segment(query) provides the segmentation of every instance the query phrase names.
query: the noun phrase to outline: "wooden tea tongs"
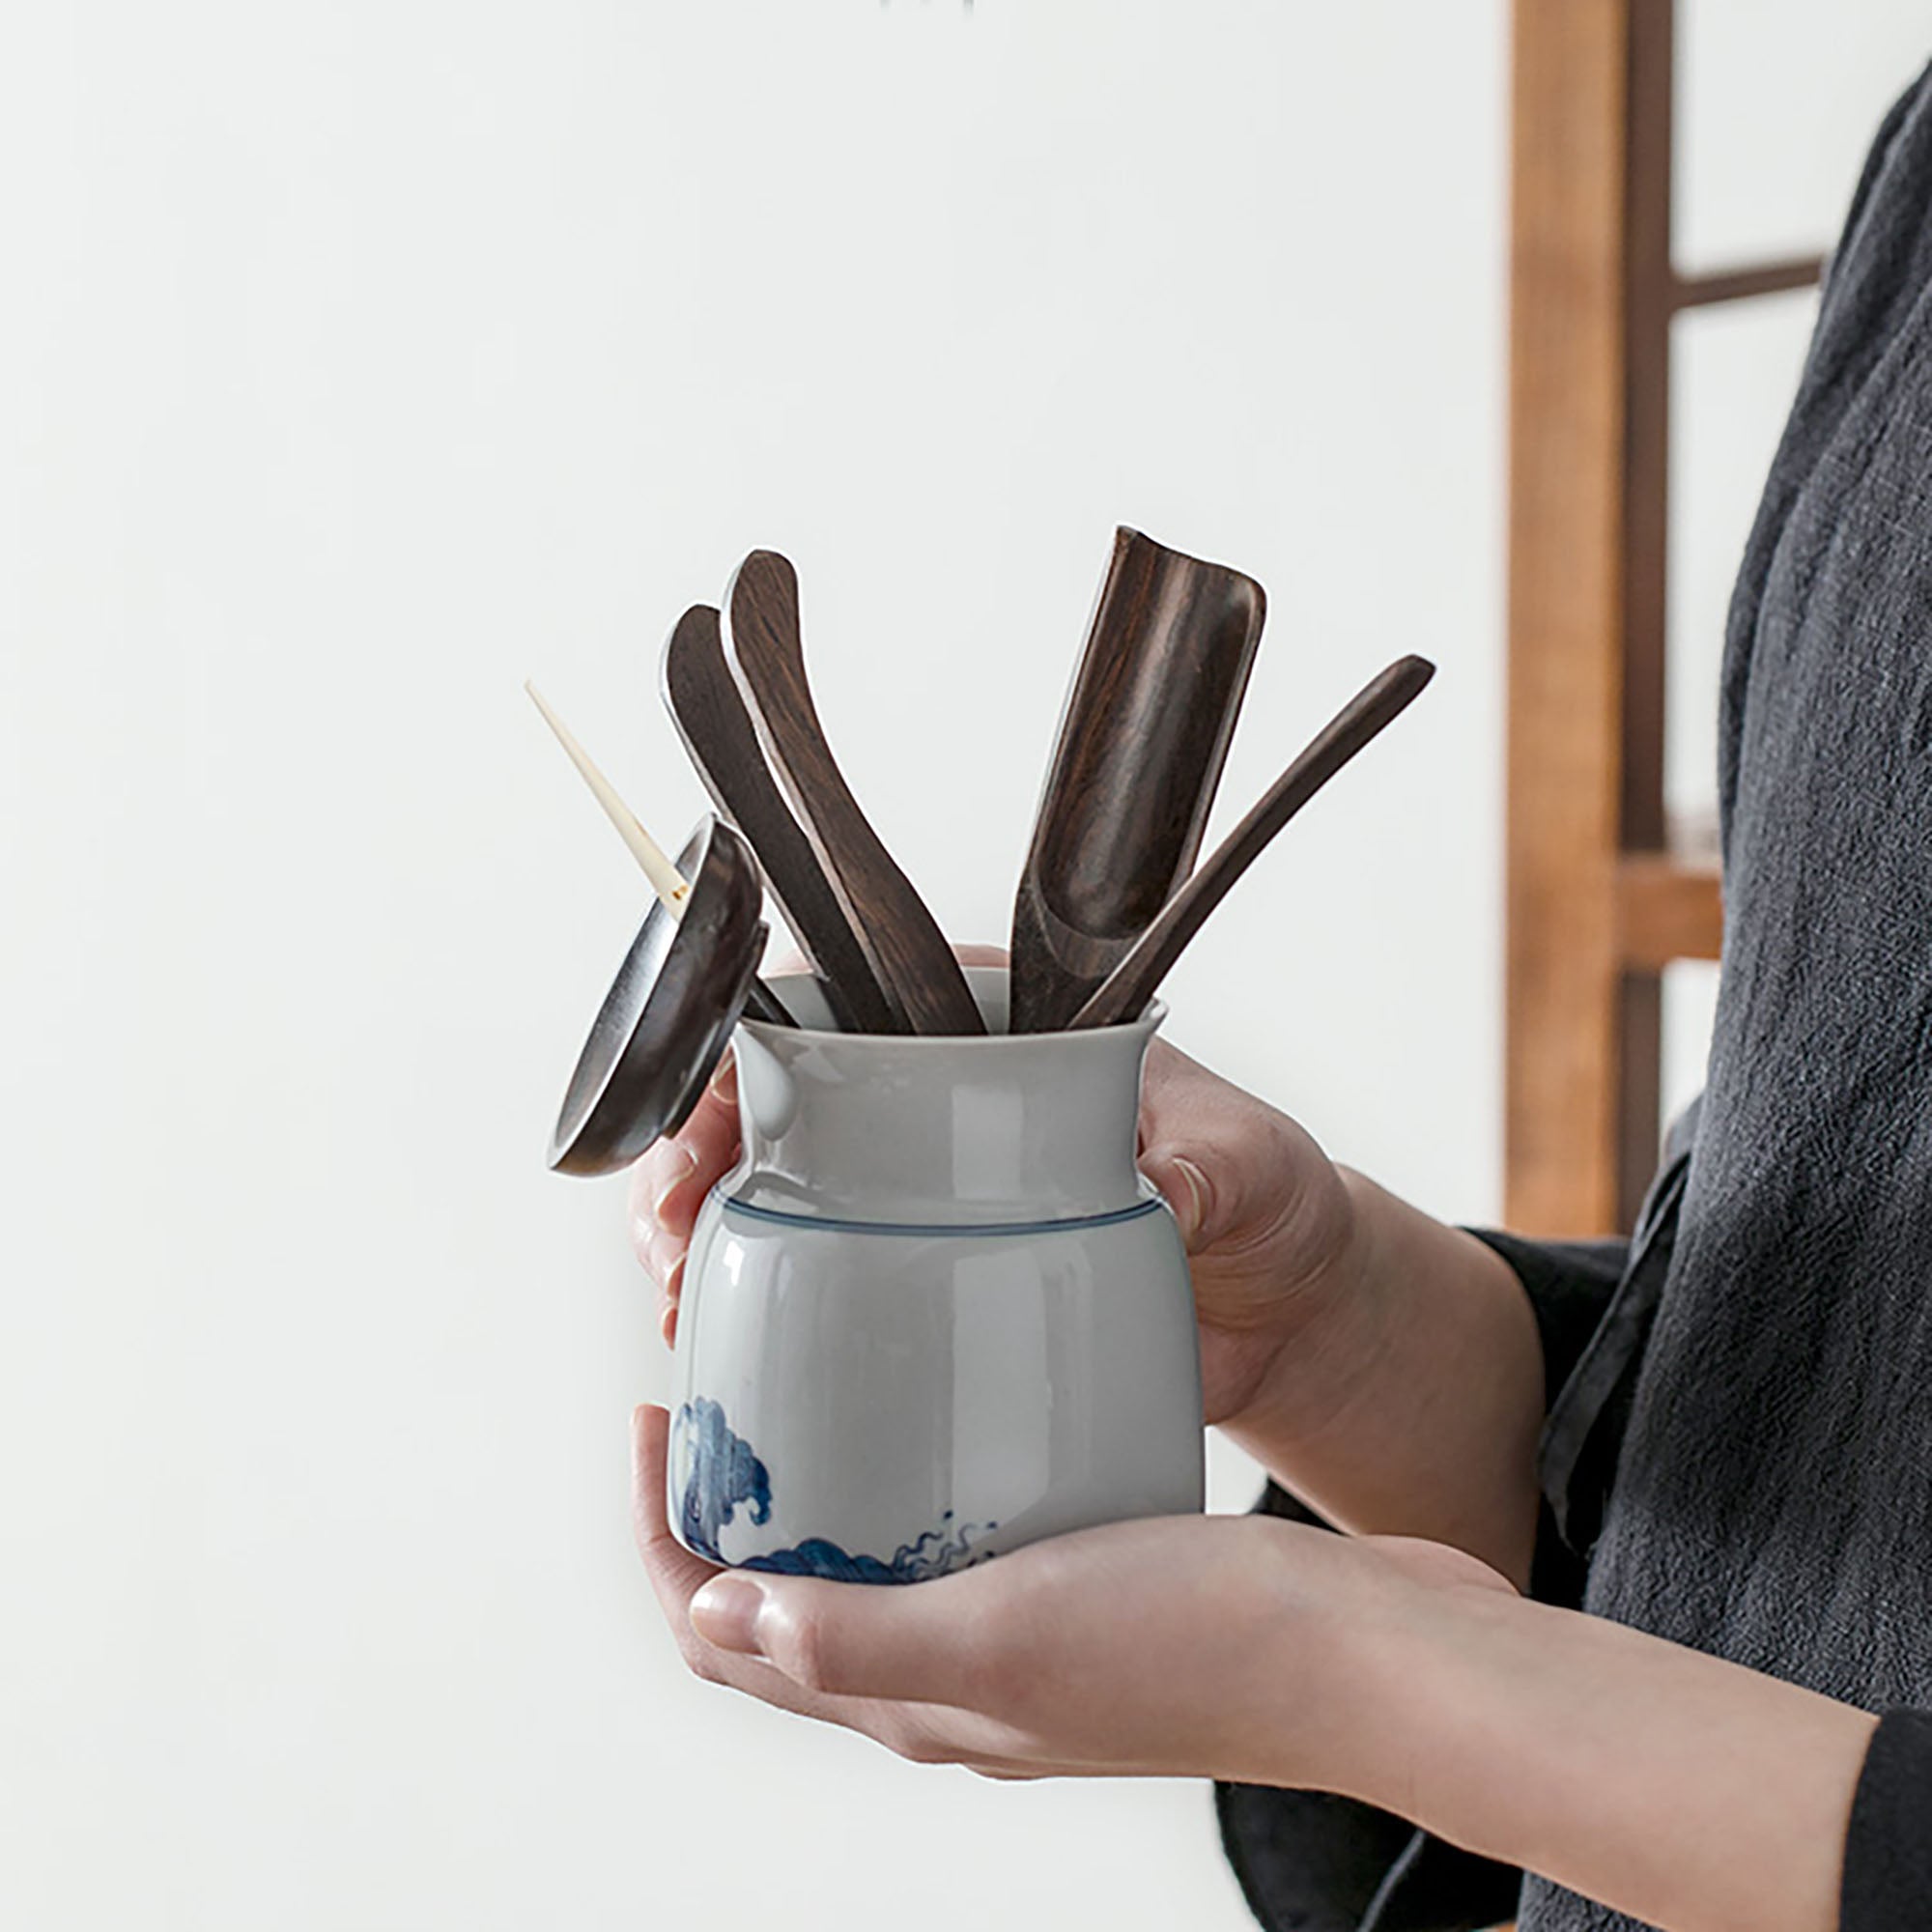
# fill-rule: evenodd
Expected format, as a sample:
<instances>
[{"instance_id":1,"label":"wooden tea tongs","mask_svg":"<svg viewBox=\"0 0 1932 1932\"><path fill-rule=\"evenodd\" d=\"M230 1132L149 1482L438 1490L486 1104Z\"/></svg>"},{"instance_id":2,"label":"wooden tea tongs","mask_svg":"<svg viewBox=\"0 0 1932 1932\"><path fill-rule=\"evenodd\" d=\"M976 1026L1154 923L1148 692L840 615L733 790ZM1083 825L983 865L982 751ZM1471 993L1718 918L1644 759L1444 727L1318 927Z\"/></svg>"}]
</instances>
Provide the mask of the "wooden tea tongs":
<instances>
[{"instance_id":1,"label":"wooden tea tongs","mask_svg":"<svg viewBox=\"0 0 1932 1932\"><path fill-rule=\"evenodd\" d=\"M755 854L770 892L813 973L840 1029L856 1032L898 1032L903 1026L818 859L766 764L753 720L725 657L719 610L699 604L685 611L666 641L660 665L663 697L694 766L722 816L742 831Z\"/></svg>"},{"instance_id":2,"label":"wooden tea tongs","mask_svg":"<svg viewBox=\"0 0 1932 1932\"><path fill-rule=\"evenodd\" d=\"M701 605L686 612L665 647L663 684L667 705L718 808L751 841L787 923L814 966L840 1023L863 1031L967 1035L984 1033L983 1021L953 953L928 909L871 827L838 768L817 716L804 665L796 571L779 553L760 550L747 555L727 588L723 614Z\"/></svg>"}]
</instances>

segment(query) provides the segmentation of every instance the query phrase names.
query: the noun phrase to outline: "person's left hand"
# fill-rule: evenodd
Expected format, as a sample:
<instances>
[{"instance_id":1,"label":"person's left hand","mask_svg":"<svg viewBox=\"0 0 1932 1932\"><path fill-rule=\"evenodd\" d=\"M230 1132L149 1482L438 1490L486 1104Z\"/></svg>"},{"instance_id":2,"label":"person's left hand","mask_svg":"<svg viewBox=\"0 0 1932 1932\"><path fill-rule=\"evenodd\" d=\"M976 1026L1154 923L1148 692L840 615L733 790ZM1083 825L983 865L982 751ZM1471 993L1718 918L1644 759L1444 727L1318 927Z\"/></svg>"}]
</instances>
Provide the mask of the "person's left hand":
<instances>
[{"instance_id":1,"label":"person's left hand","mask_svg":"<svg viewBox=\"0 0 1932 1932\"><path fill-rule=\"evenodd\" d=\"M952 1762L996 1777L1112 1775L1212 1776L1364 1795L1382 1782L1368 1759L1388 1750L1394 1710L1412 1688L1410 1670L1442 1593L1513 1592L1488 1566L1444 1546L1399 1538L1350 1538L1264 1517L1177 1517L1120 1523L1040 1542L947 1577L897 1588L716 1569L682 1548L667 1526L665 1497L666 1410L646 1406L634 1418L637 1537L661 1605L692 1670L776 1705L857 1729L915 1762Z\"/></svg>"}]
</instances>

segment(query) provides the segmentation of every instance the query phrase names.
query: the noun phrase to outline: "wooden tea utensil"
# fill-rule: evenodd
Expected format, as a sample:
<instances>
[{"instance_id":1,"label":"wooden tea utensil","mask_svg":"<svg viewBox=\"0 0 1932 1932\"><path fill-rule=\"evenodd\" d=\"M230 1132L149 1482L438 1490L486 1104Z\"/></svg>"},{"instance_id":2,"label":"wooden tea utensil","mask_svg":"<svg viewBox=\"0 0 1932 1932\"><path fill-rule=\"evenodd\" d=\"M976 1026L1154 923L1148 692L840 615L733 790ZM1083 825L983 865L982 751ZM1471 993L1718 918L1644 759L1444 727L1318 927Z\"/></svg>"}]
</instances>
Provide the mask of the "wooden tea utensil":
<instances>
[{"instance_id":1,"label":"wooden tea utensil","mask_svg":"<svg viewBox=\"0 0 1932 1932\"><path fill-rule=\"evenodd\" d=\"M654 888L662 906L675 922L682 920L693 889L684 872L668 858L553 708L528 680L524 687ZM755 1018L776 1024L796 1026L790 1014L754 974L738 1003ZM734 985L741 977L735 957L723 963Z\"/></svg>"},{"instance_id":2,"label":"wooden tea utensil","mask_svg":"<svg viewBox=\"0 0 1932 1932\"><path fill-rule=\"evenodd\" d=\"M789 560L773 551L751 552L732 578L724 603L726 653L765 753L888 1005L898 1032L982 1035L984 1024L954 955L927 908L870 826L836 764L817 716L805 671L796 573Z\"/></svg>"},{"instance_id":3,"label":"wooden tea utensil","mask_svg":"<svg viewBox=\"0 0 1932 1932\"><path fill-rule=\"evenodd\" d=\"M1127 953L1194 866L1262 632L1266 605L1262 585L1238 571L1191 558L1124 526L1119 530L1061 724L1014 905L1011 934L1011 1032L1062 1028Z\"/></svg>"},{"instance_id":4,"label":"wooden tea utensil","mask_svg":"<svg viewBox=\"0 0 1932 1932\"><path fill-rule=\"evenodd\" d=\"M719 611L701 604L686 611L667 639L660 663L663 696L687 752L720 812L745 835L761 866L768 888L813 970L839 1027L849 1032L896 1032L901 1026L817 856L777 786L759 745L756 729L724 655Z\"/></svg>"},{"instance_id":5,"label":"wooden tea utensil","mask_svg":"<svg viewBox=\"0 0 1932 1932\"><path fill-rule=\"evenodd\" d=\"M598 1012L570 1081L549 1146L549 1166L569 1175L591 1177L617 1172L684 1122L701 1095L750 999L767 931L759 916L764 889L750 845L730 825L707 815L680 854L676 868L689 881L681 915L662 900L653 904Z\"/></svg>"},{"instance_id":6,"label":"wooden tea utensil","mask_svg":"<svg viewBox=\"0 0 1932 1932\"><path fill-rule=\"evenodd\" d=\"M1413 654L1397 661L1364 687L1323 728L1166 905L1105 980L1067 1022L1072 1029L1100 1026L1126 1020L1141 1011L1173 963L1209 914L1263 849L1308 800L1413 701L1434 675L1435 665Z\"/></svg>"}]
</instances>

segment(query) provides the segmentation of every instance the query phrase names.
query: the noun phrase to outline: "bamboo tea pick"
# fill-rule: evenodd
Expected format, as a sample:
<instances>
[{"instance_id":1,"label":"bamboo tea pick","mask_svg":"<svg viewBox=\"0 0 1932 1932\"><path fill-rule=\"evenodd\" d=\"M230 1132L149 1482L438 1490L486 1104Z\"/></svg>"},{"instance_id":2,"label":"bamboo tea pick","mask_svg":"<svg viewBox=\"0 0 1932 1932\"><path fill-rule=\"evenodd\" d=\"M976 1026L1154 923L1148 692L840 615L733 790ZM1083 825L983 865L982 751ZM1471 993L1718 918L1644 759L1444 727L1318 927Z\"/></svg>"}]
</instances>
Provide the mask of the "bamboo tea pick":
<instances>
[{"instance_id":1,"label":"bamboo tea pick","mask_svg":"<svg viewBox=\"0 0 1932 1932\"><path fill-rule=\"evenodd\" d=\"M682 921L692 888L671 860L661 849L530 680L526 680L525 688L646 875L658 896L674 921ZM753 1018L774 1025L794 1026L798 1023L760 979L753 977L743 1009Z\"/></svg>"},{"instance_id":2,"label":"bamboo tea pick","mask_svg":"<svg viewBox=\"0 0 1932 1932\"><path fill-rule=\"evenodd\" d=\"M533 684L526 680L524 687L644 872L662 901L674 916L681 916L690 891L689 885Z\"/></svg>"}]
</instances>

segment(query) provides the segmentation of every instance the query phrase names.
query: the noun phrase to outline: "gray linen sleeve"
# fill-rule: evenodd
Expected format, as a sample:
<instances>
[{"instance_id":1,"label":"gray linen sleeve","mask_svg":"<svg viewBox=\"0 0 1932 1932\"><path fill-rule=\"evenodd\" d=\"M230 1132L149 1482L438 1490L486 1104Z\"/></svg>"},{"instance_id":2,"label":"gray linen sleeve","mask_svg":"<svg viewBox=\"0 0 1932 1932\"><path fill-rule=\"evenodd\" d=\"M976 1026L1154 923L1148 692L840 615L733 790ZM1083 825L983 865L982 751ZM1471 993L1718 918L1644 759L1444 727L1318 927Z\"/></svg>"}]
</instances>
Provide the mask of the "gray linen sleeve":
<instances>
[{"instance_id":1,"label":"gray linen sleeve","mask_svg":"<svg viewBox=\"0 0 1932 1932\"><path fill-rule=\"evenodd\" d=\"M1846 1844L1840 1908L1840 1932L1898 1932L1901 1927L1932 1925L1932 1712L1894 1709L1884 1714L1870 1743L1855 1797Z\"/></svg>"},{"instance_id":2,"label":"gray linen sleeve","mask_svg":"<svg viewBox=\"0 0 1932 1932\"><path fill-rule=\"evenodd\" d=\"M1561 1604L1580 1603L1584 1570L1602 1524L1639 1371L1675 1250L1681 1209L1689 1183L1702 1102L1694 1101L1674 1120L1664 1141L1662 1164L1652 1180L1629 1240L1536 1241L1495 1231L1471 1231L1508 1261L1521 1283L1537 1322L1544 1356L1546 1422L1538 1447L1537 1473L1544 1505L1531 1595Z\"/></svg>"},{"instance_id":3,"label":"gray linen sleeve","mask_svg":"<svg viewBox=\"0 0 1932 1932\"><path fill-rule=\"evenodd\" d=\"M1540 1506L1528 1594L1536 1600L1573 1608L1581 1606L1590 1540L1572 1529L1569 1489L1574 1457L1552 1471L1550 1454L1552 1439L1569 1432L1561 1398L1568 1392L1579 1366L1603 1331L1606 1316L1629 1277L1633 1243L1618 1239L1579 1242L1538 1242L1495 1230L1469 1230L1510 1264L1523 1287L1537 1324L1544 1356L1546 1422L1538 1453ZM1583 1433L1596 1430L1594 1412Z\"/></svg>"},{"instance_id":4,"label":"gray linen sleeve","mask_svg":"<svg viewBox=\"0 0 1932 1932\"><path fill-rule=\"evenodd\" d=\"M1473 1234L1508 1262L1521 1282L1532 1307L1543 1347L1546 1413L1572 1373L1602 1320L1624 1275L1631 1243L1622 1239L1542 1243L1498 1231L1470 1229Z\"/></svg>"}]
</instances>

